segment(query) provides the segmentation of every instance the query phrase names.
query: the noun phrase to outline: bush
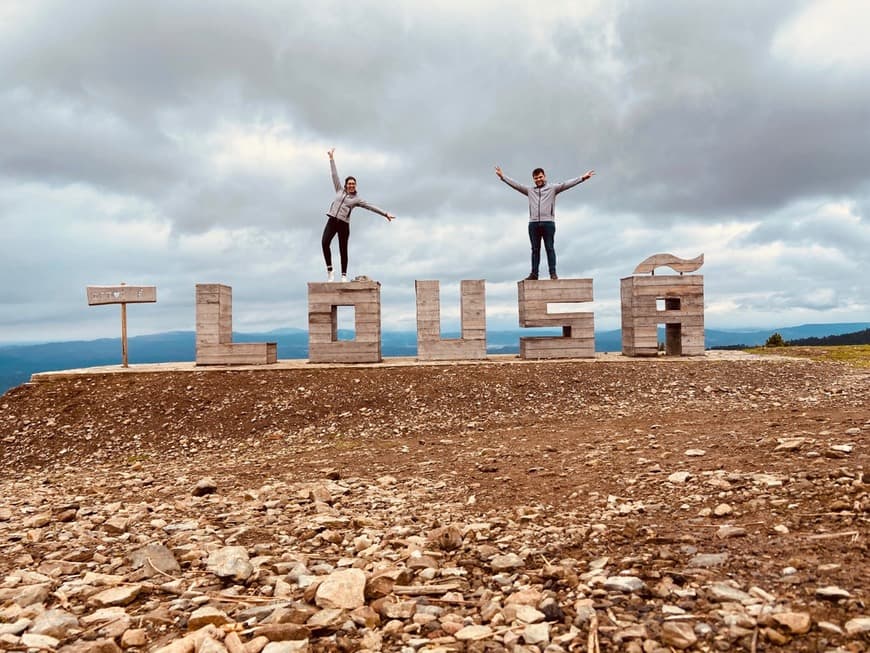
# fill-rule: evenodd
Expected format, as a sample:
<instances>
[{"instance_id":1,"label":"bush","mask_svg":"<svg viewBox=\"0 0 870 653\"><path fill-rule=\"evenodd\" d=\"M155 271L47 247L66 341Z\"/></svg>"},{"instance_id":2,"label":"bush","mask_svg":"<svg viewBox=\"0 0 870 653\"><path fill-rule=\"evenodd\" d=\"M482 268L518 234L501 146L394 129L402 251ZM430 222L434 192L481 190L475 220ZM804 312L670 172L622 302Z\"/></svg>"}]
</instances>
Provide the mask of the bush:
<instances>
[{"instance_id":1,"label":"bush","mask_svg":"<svg viewBox=\"0 0 870 653\"><path fill-rule=\"evenodd\" d=\"M765 343L765 347L781 347L786 346L786 343L782 337L780 333L776 332L769 337Z\"/></svg>"}]
</instances>

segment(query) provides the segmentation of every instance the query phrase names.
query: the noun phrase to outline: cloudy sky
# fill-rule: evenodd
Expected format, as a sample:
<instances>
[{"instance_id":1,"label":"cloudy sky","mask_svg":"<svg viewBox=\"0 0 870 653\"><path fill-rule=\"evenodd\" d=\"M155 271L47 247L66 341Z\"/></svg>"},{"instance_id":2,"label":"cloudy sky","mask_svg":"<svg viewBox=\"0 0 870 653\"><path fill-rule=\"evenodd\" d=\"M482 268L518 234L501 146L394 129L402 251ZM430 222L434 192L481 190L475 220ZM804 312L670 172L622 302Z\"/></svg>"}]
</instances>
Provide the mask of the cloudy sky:
<instances>
[{"instance_id":1,"label":"cloudy sky","mask_svg":"<svg viewBox=\"0 0 870 653\"><path fill-rule=\"evenodd\" d=\"M525 183L539 164L555 182L595 169L596 177L558 197L556 242L560 276L594 279L596 329L619 327L619 280L650 254L668 252L687 259L705 253L706 325L720 328L786 326L810 322L870 321L870 6L863 0L775 1L618 0L401 2L384 0L235 2L2 0L0 9L0 342L117 336L117 307L87 307L84 288L90 284L154 284L159 303L129 307L130 334L194 328L194 284L223 283L233 286L235 331L307 326L307 282L326 280L319 243L332 190L326 151L334 146L340 175L356 175L362 197L399 217L393 223L358 208L352 218L349 272L381 281L384 329L415 329L414 279L441 279L445 327L457 322L459 280L485 278L489 328L517 326L516 281L529 273L526 199L497 180L492 166Z\"/></svg>"}]
</instances>

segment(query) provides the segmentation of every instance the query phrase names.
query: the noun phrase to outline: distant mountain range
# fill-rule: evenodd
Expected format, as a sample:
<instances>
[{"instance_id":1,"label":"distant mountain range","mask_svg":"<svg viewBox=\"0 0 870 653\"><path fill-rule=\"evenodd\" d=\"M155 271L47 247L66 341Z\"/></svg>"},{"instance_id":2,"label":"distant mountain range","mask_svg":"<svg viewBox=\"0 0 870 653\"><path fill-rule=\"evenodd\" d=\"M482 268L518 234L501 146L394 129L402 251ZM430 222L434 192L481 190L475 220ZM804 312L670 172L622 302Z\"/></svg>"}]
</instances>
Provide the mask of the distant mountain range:
<instances>
[{"instance_id":1,"label":"distant mountain range","mask_svg":"<svg viewBox=\"0 0 870 653\"><path fill-rule=\"evenodd\" d=\"M860 345L866 345L870 344L870 329L864 329L860 331L850 333L820 337L810 337L793 340L787 340L786 344L792 346L837 346Z\"/></svg>"},{"instance_id":2,"label":"distant mountain range","mask_svg":"<svg viewBox=\"0 0 870 653\"><path fill-rule=\"evenodd\" d=\"M74 341L37 344L0 346L0 393L29 380L34 372L120 364L120 341L117 337L88 341ZM772 333L779 332L786 341L846 334L870 328L870 323L835 323L831 324L811 324L773 329L742 329L726 330L706 329L706 348L734 345L756 346L763 344ZM129 338L129 363L151 363L195 360L195 334L191 331L175 331ZM234 333L234 342L277 342L279 359L308 358L308 332L302 329L286 328L263 333ZM560 330L544 329L518 329L487 332L487 351L492 354L518 353L520 336L560 335ZM416 332L382 332L382 355L387 356L416 356ZM621 351L621 330L597 331L595 337L596 351ZM340 331L339 338L351 338L353 333ZM445 337L458 337L459 333L445 333ZM663 341L663 329L659 338Z\"/></svg>"}]
</instances>

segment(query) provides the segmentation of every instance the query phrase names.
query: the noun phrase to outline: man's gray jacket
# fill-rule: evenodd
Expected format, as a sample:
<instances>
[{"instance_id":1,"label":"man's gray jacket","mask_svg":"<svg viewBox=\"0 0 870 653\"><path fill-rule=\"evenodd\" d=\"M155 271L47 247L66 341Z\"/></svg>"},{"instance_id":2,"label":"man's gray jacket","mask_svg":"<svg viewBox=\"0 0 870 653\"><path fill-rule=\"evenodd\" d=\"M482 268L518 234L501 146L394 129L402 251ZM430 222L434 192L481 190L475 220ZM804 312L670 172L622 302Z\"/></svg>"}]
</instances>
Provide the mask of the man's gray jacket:
<instances>
[{"instance_id":1,"label":"man's gray jacket","mask_svg":"<svg viewBox=\"0 0 870 653\"><path fill-rule=\"evenodd\" d=\"M529 218L531 222L555 221L555 199L556 195L579 184L584 180L581 176L556 184L545 184L542 188L535 187L529 188L505 176L501 180L519 192L529 197Z\"/></svg>"},{"instance_id":2,"label":"man's gray jacket","mask_svg":"<svg viewBox=\"0 0 870 653\"><path fill-rule=\"evenodd\" d=\"M358 206L386 217L388 213L381 209L368 203L356 194L350 194L345 191L342 185L339 177L334 159L330 159L332 177L335 189L337 193L327 212L327 216L336 218L342 221L349 223L351 210Z\"/></svg>"}]
</instances>

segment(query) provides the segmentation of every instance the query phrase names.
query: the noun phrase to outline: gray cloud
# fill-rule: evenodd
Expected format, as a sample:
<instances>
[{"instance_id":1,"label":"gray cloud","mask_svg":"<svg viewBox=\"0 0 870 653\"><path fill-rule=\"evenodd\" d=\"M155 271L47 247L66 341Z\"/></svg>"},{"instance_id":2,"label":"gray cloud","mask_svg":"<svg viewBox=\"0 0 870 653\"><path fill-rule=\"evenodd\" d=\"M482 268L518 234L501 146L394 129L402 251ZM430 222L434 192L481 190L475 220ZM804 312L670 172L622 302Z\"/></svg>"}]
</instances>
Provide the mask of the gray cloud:
<instances>
[{"instance_id":1,"label":"gray cloud","mask_svg":"<svg viewBox=\"0 0 870 653\"><path fill-rule=\"evenodd\" d=\"M96 1L23 3L0 39L0 112L0 227L4 228L0 274L14 286L5 288L0 340L29 323L57 323L62 315L90 330L94 319L78 305L83 283L159 281L162 300L142 323L166 329L191 325L193 283L216 280L233 284L241 323L259 327L304 325L305 281L322 277L319 240L332 192L325 149L336 146L340 173L357 175L363 197L400 216L394 224L360 210L353 215L351 269L383 280L386 319L413 320L413 279L489 279L493 311L508 314L528 262L524 199L495 179L493 164L522 181L540 164L555 181L595 168L598 176L558 198L560 272L595 278L596 301L612 323L618 319L618 279L656 250L690 257L706 250L710 305L741 307L734 315L713 312L714 319L749 322L794 309L795 320L848 306L870 320L868 291L853 279L869 267L870 143L864 108L870 104L870 65L859 61L852 68L808 67L776 50L780 32L808 3L686 3L674 1L604 3L590 11L580 3L555 3L543 13L521 3L411 5L388 1L304 3L124 3Z\"/></svg>"}]
</instances>

